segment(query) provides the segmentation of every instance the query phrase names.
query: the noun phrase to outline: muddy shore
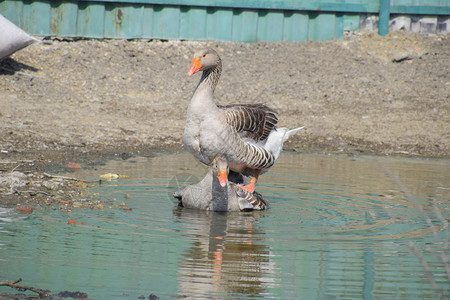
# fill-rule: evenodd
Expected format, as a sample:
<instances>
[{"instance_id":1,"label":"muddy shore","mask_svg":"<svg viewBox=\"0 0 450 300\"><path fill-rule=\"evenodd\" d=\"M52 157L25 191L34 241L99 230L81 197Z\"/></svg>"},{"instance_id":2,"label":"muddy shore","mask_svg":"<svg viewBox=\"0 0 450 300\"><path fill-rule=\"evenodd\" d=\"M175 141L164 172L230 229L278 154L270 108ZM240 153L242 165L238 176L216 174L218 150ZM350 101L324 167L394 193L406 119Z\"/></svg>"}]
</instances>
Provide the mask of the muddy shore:
<instances>
[{"instance_id":1,"label":"muddy shore","mask_svg":"<svg viewBox=\"0 0 450 300\"><path fill-rule=\"evenodd\" d=\"M42 42L28 47L0 62L0 203L14 205L18 203L34 205L61 193L61 201L68 201L64 193L78 190L62 179L46 177L43 172L66 172L68 162L76 162L82 167L88 167L111 157L126 158L133 155L152 155L156 151L183 151L182 138L187 105L200 76L186 77L194 50L206 46L216 47L223 60L224 70L216 92L217 102L221 104L244 103L265 103L279 112L279 126L287 127L306 126L305 130L290 139L284 148L299 151L362 153L450 157L450 37L396 32L384 37L371 33L348 33L343 40L299 43L259 43L251 44L211 42L127 40L85 40L41 38ZM16 175L29 182L24 187L14 186L6 178L15 171L28 176ZM63 184L53 184L54 190L48 189L43 182L61 180ZM34 186L30 185L40 180L41 188ZM72 204L79 197L74 194Z\"/></svg>"}]
</instances>

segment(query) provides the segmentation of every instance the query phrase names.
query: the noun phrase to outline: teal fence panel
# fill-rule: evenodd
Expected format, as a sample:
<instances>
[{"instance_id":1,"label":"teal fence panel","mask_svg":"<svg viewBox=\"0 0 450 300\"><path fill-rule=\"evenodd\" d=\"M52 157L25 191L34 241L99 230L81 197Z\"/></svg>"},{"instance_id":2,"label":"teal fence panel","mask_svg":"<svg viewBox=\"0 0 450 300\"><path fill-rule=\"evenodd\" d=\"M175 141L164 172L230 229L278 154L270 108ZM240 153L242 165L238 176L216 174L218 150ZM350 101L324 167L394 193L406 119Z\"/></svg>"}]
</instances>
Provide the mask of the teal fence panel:
<instances>
[{"instance_id":1,"label":"teal fence panel","mask_svg":"<svg viewBox=\"0 0 450 300\"><path fill-rule=\"evenodd\" d=\"M4 15L8 20L24 29L22 20L23 14L23 3L19 1L5 1L1 3L0 4L0 14Z\"/></svg>"},{"instance_id":2,"label":"teal fence panel","mask_svg":"<svg viewBox=\"0 0 450 300\"><path fill-rule=\"evenodd\" d=\"M257 31L256 40L263 40L268 42L279 41L284 39L283 33L284 23L284 15L283 11L260 11L258 14Z\"/></svg>"},{"instance_id":3,"label":"teal fence panel","mask_svg":"<svg viewBox=\"0 0 450 300\"><path fill-rule=\"evenodd\" d=\"M257 28L258 14L257 10L239 9L235 9L233 14L232 27L232 40L239 42L257 42L256 33L257 35Z\"/></svg>"},{"instance_id":4,"label":"teal fence panel","mask_svg":"<svg viewBox=\"0 0 450 300\"><path fill-rule=\"evenodd\" d=\"M154 8L153 23L153 38L168 39L179 39L179 29L180 9L179 7L167 6L156 5Z\"/></svg>"},{"instance_id":5,"label":"teal fence panel","mask_svg":"<svg viewBox=\"0 0 450 300\"><path fill-rule=\"evenodd\" d=\"M23 6L22 13L23 14L22 19L23 26L25 31L29 32L36 35L44 35L48 34L50 27L50 18L51 8L50 1L37 1Z\"/></svg>"},{"instance_id":6,"label":"teal fence panel","mask_svg":"<svg viewBox=\"0 0 450 300\"><path fill-rule=\"evenodd\" d=\"M450 0L392 0L391 5L391 14L417 14L421 15L425 14L430 15L450 15Z\"/></svg>"},{"instance_id":7,"label":"teal fence panel","mask_svg":"<svg viewBox=\"0 0 450 300\"><path fill-rule=\"evenodd\" d=\"M315 13L310 15L309 37L314 40L329 40L334 38L335 36L336 16L331 13Z\"/></svg>"},{"instance_id":8,"label":"teal fence panel","mask_svg":"<svg viewBox=\"0 0 450 300\"><path fill-rule=\"evenodd\" d=\"M143 38L143 6L139 5L128 5L115 3L105 4L105 11L104 20L105 24L111 24L111 26L104 26L104 36L108 38Z\"/></svg>"},{"instance_id":9,"label":"teal fence panel","mask_svg":"<svg viewBox=\"0 0 450 300\"><path fill-rule=\"evenodd\" d=\"M77 36L87 37L102 38L104 37L105 4L99 3L91 2L93 3L85 2L79 2L79 9L77 15Z\"/></svg>"},{"instance_id":10,"label":"teal fence panel","mask_svg":"<svg viewBox=\"0 0 450 300\"><path fill-rule=\"evenodd\" d=\"M284 40L296 42L306 42L309 38L309 29L308 31L309 17L306 12L290 11L285 13L283 36L284 34Z\"/></svg>"},{"instance_id":11,"label":"teal fence panel","mask_svg":"<svg viewBox=\"0 0 450 300\"><path fill-rule=\"evenodd\" d=\"M27 32L34 35L103 38L129 38L211 40L247 42L268 41L291 41L298 42L310 40L322 40L342 38L344 30L355 30L359 28L360 16L366 14L380 14L380 0L314 0L310 1L294 0L216 0L212 1L206 0L69 0L56 1L44 0L33 1L3 0L0 4L0 13ZM395 14L431 15L450 16L450 0L391 0L387 16ZM383 18L383 27L387 28L388 18Z\"/></svg>"},{"instance_id":12,"label":"teal fence panel","mask_svg":"<svg viewBox=\"0 0 450 300\"><path fill-rule=\"evenodd\" d=\"M202 8L196 7L183 7L181 10L180 21L179 19L180 24L179 39L198 40L205 39L206 35L207 21L207 10Z\"/></svg>"},{"instance_id":13,"label":"teal fence panel","mask_svg":"<svg viewBox=\"0 0 450 300\"><path fill-rule=\"evenodd\" d=\"M206 35L206 39L214 40L228 41L232 41L232 26L223 26L226 24L232 24L233 20L233 9L227 8L209 8L207 11L206 24L207 22Z\"/></svg>"},{"instance_id":14,"label":"teal fence panel","mask_svg":"<svg viewBox=\"0 0 450 300\"><path fill-rule=\"evenodd\" d=\"M149 37L153 37L153 29L155 20L154 19L154 6L144 6L143 9L143 16L142 37L146 38Z\"/></svg>"},{"instance_id":15,"label":"teal fence panel","mask_svg":"<svg viewBox=\"0 0 450 300\"><path fill-rule=\"evenodd\" d=\"M73 36L77 36L77 19L78 7L77 3L73 2L61 2L59 3L52 3L51 11L50 26L50 35Z\"/></svg>"},{"instance_id":16,"label":"teal fence panel","mask_svg":"<svg viewBox=\"0 0 450 300\"><path fill-rule=\"evenodd\" d=\"M344 30L353 31L359 29L360 17L359 15L355 14L345 14L344 12L343 17L343 24Z\"/></svg>"}]
</instances>

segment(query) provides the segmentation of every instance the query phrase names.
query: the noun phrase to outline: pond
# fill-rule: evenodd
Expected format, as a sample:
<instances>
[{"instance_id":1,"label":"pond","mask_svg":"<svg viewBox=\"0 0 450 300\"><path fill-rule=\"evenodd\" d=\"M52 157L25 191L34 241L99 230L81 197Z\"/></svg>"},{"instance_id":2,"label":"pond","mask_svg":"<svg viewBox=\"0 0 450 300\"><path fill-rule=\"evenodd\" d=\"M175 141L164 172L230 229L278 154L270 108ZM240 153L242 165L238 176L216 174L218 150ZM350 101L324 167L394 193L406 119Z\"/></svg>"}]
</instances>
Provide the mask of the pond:
<instances>
[{"instance_id":1,"label":"pond","mask_svg":"<svg viewBox=\"0 0 450 300\"><path fill-rule=\"evenodd\" d=\"M0 280L24 279L22 284L57 291L81 291L96 299L135 299L153 294L161 299L261 298L284 299L436 299L449 296L449 279L441 258L449 253L449 230L446 223L450 218L450 160L396 157L359 156L285 152L269 172L261 176L257 188L271 204L270 209L261 212L241 213L215 213L178 208L171 195L179 186L201 179L207 170L186 152L110 161L91 170L82 170L70 176L88 179L98 178L100 174L112 172L125 175L86 191L106 204L104 209L90 210L75 209L70 213L52 210L37 209L31 215L20 215L12 209L0 209ZM1 287L0 292L13 292L11 288ZM78 224L68 224L68 219L77 220ZM133 209L124 211L123 205Z\"/></svg>"}]
</instances>

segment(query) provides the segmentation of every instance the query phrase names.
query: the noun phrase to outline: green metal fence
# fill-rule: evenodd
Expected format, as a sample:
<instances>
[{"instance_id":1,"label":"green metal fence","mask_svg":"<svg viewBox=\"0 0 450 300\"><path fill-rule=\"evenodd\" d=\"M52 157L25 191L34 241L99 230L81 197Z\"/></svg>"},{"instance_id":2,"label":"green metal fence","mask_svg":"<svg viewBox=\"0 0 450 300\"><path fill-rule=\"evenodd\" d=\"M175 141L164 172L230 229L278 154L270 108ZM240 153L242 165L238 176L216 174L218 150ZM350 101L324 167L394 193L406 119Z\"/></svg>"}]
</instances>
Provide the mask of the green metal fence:
<instances>
[{"instance_id":1,"label":"green metal fence","mask_svg":"<svg viewBox=\"0 0 450 300\"><path fill-rule=\"evenodd\" d=\"M380 6L383 10L380 21L380 33L385 35L390 14L411 14L450 15L449 0L330 0L311 1L291 0L244 0L240 1L230 0L173 0L159 1L145 0L51 1L47 0L31 1L4 0L0 4L0 13L27 32L34 35L103 38L138 38L203 40L208 39L226 41L253 42L260 41L293 41L324 40L342 37L344 30L354 30L358 28L361 14L380 14Z\"/></svg>"}]
</instances>

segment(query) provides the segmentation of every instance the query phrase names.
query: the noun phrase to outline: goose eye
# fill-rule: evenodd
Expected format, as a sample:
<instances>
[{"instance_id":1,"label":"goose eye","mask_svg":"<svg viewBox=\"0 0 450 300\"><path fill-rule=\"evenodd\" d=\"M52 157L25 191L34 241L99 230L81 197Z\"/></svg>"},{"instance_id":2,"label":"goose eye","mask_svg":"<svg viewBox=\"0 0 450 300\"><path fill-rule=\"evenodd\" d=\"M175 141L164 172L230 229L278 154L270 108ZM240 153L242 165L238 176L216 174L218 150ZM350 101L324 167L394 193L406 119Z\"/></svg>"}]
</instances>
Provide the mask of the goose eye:
<instances>
[{"instance_id":1,"label":"goose eye","mask_svg":"<svg viewBox=\"0 0 450 300\"><path fill-rule=\"evenodd\" d=\"M203 58L206 57L206 54L203 54L202 56Z\"/></svg>"}]
</instances>

